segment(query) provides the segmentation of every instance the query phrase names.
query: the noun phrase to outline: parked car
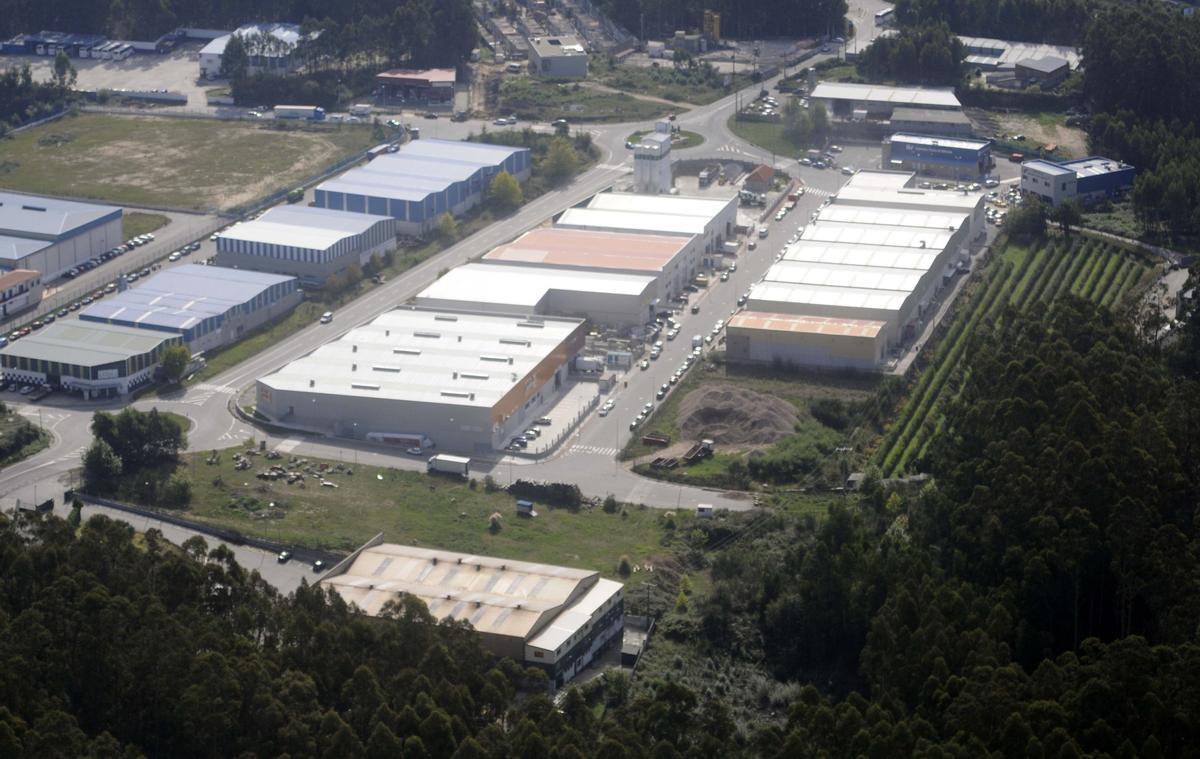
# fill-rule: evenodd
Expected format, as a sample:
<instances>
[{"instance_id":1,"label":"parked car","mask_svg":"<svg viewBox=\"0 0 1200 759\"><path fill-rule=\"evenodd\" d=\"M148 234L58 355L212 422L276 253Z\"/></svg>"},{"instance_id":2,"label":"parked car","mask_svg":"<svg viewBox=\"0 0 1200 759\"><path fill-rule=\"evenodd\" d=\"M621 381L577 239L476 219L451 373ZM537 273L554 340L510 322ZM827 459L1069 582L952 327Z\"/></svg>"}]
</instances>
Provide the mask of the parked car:
<instances>
[{"instance_id":1,"label":"parked car","mask_svg":"<svg viewBox=\"0 0 1200 759\"><path fill-rule=\"evenodd\" d=\"M277 559L278 563L285 563L289 561L292 557L291 551L283 550L278 555Z\"/></svg>"}]
</instances>

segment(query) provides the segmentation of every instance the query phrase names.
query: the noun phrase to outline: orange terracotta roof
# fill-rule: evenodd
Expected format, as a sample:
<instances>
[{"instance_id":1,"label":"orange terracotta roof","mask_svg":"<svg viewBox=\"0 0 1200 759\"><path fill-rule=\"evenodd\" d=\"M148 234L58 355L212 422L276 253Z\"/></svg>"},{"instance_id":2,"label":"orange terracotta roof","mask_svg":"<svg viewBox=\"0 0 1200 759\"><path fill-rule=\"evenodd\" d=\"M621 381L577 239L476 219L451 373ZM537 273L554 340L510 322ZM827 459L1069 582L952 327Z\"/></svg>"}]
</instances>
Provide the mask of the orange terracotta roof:
<instances>
[{"instance_id":1,"label":"orange terracotta roof","mask_svg":"<svg viewBox=\"0 0 1200 759\"><path fill-rule=\"evenodd\" d=\"M676 236L595 231L553 227L545 227L530 231L513 242L494 249L483 257L484 261L492 263L525 263L546 266L581 267L658 272L665 268L688 244L689 240Z\"/></svg>"},{"instance_id":2,"label":"orange terracotta roof","mask_svg":"<svg viewBox=\"0 0 1200 759\"><path fill-rule=\"evenodd\" d=\"M728 327L745 329L866 338L874 339L885 329L886 323L882 321L748 311L744 311L737 314L730 319Z\"/></svg>"}]
</instances>

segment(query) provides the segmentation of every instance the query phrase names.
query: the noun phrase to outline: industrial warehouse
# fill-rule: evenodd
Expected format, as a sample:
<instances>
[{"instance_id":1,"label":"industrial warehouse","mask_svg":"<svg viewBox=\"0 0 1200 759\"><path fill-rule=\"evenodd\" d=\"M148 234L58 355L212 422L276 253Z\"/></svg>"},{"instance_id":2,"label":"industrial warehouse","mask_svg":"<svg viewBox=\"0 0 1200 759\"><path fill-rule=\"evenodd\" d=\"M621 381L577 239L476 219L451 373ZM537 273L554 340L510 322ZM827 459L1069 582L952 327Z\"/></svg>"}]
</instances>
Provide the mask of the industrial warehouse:
<instances>
[{"instance_id":1,"label":"industrial warehouse","mask_svg":"<svg viewBox=\"0 0 1200 759\"><path fill-rule=\"evenodd\" d=\"M222 232L218 238L216 263L221 266L297 276L303 283L322 285L332 276L344 272L350 264L366 265L374 254L383 254L395 246L394 220L389 216L355 213L305 206L285 206L273 207L255 220L236 224Z\"/></svg>"},{"instance_id":2,"label":"industrial warehouse","mask_svg":"<svg viewBox=\"0 0 1200 759\"><path fill-rule=\"evenodd\" d=\"M712 266L721 254L723 241L734 237L737 220L737 198L705 198L681 196L604 192L593 197L586 207L568 209L556 221L558 227L631 233L681 235L695 238L686 256L690 260L696 260L702 265Z\"/></svg>"},{"instance_id":3,"label":"industrial warehouse","mask_svg":"<svg viewBox=\"0 0 1200 759\"><path fill-rule=\"evenodd\" d=\"M53 281L79 264L122 244L122 209L117 207L19 194L0 191L0 271L23 269L40 272L44 281Z\"/></svg>"},{"instance_id":4,"label":"industrial warehouse","mask_svg":"<svg viewBox=\"0 0 1200 759\"><path fill-rule=\"evenodd\" d=\"M1118 197L1132 188L1136 172L1133 166L1099 156L1061 162L1038 159L1023 162L1021 166L1021 179L1020 188L1023 192L1036 195L1053 205L1069 200L1077 200L1085 204Z\"/></svg>"},{"instance_id":5,"label":"industrial warehouse","mask_svg":"<svg viewBox=\"0 0 1200 759\"><path fill-rule=\"evenodd\" d=\"M166 348L180 342L178 335L129 327L72 320L52 324L0 349L0 362L6 380L56 387L81 393L85 399L99 399L124 395L149 382Z\"/></svg>"},{"instance_id":6,"label":"industrial warehouse","mask_svg":"<svg viewBox=\"0 0 1200 759\"><path fill-rule=\"evenodd\" d=\"M303 299L295 277L192 264L163 270L134 288L128 288L89 306L79 314L81 320L178 335L193 353L217 348L240 339L252 330L291 311Z\"/></svg>"},{"instance_id":7,"label":"industrial warehouse","mask_svg":"<svg viewBox=\"0 0 1200 759\"><path fill-rule=\"evenodd\" d=\"M561 396L567 385L568 364L584 347L585 326L582 320L544 317L489 315L433 309L403 308L388 312L257 381L257 412L276 423L361 439L394 436L425 437L441 449L477 452L500 448L513 435L524 430Z\"/></svg>"},{"instance_id":8,"label":"industrial warehouse","mask_svg":"<svg viewBox=\"0 0 1200 759\"><path fill-rule=\"evenodd\" d=\"M930 302L968 256L969 246L979 234L983 197L913 191L911 174L881 171L861 171L826 206L751 291L745 311L733 317L728 325L727 349L730 360L873 370L914 333L926 316Z\"/></svg>"},{"instance_id":9,"label":"industrial warehouse","mask_svg":"<svg viewBox=\"0 0 1200 759\"><path fill-rule=\"evenodd\" d=\"M573 679L610 645L621 643L624 627L623 584L600 577L598 572L425 548L383 543L380 534L330 570L318 583L337 592L344 600L369 615L378 616L385 605L408 593L424 602L435 620L466 621L479 635L482 646L493 655L543 669L556 688Z\"/></svg>"},{"instance_id":10,"label":"industrial warehouse","mask_svg":"<svg viewBox=\"0 0 1200 759\"><path fill-rule=\"evenodd\" d=\"M896 87L871 84L821 82L814 87L810 96L811 101L824 104L829 113L841 117L853 117L861 119L887 119L892 118L894 110L901 107L956 111L961 111L961 104L951 88Z\"/></svg>"},{"instance_id":11,"label":"industrial warehouse","mask_svg":"<svg viewBox=\"0 0 1200 759\"><path fill-rule=\"evenodd\" d=\"M590 272L616 273L654 276L659 284L655 296L664 302L680 292L694 277L701 259L690 240L676 236L594 231L561 227L543 227L526 233L513 242L495 249L483 256L483 262L529 267L553 267Z\"/></svg>"},{"instance_id":12,"label":"industrial warehouse","mask_svg":"<svg viewBox=\"0 0 1200 759\"><path fill-rule=\"evenodd\" d=\"M439 216L447 212L458 216L480 204L493 178L504 170L522 182L529 178L531 167L530 149L477 143L422 139L407 143L396 153L379 156L365 166L352 169L317 186L314 193L314 204L321 208L393 217L397 234L420 237L433 229Z\"/></svg>"},{"instance_id":13,"label":"industrial warehouse","mask_svg":"<svg viewBox=\"0 0 1200 759\"><path fill-rule=\"evenodd\" d=\"M883 140L882 163L884 168L914 172L924 175L967 180L974 180L986 174L994 166L990 141L961 139L924 135L897 133Z\"/></svg>"},{"instance_id":14,"label":"industrial warehouse","mask_svg":"<svg viewBox=\"0 0 1200 759\"><path fill-rule=\"evenodd\" d=\"M582 273L576 270L546 266L513 266L489 263L471 263L452 269L416 296L415 304L428 308L468 309L497 314L570 316L613 327L630 327L644 323L652 318L659 305L655 276L604 272Z\"/></svg>"}]
</instances>

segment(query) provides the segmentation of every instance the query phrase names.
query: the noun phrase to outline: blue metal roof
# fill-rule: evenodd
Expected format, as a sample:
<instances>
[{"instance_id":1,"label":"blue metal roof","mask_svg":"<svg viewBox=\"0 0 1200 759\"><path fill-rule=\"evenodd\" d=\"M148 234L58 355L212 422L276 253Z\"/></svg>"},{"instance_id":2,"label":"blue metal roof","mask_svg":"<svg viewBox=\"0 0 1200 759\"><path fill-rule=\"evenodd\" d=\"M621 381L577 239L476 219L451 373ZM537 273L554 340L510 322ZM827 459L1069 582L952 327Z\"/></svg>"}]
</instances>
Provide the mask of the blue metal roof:
<instances>
[{"instance_id":1,"label":"blue metal roof","mask_svg":"<svg viewBox=\"0 0 1200 759\"><path fill-rule=\"evenodd\" d=\"M249 302L272 286L295 279L294 277L243 270L191 264L162 271L136 287L125 290L90 306L79 314L83 320L129 323L148 328L181 331L191 328L208 318L223 315Z\"/></svg>"}]
</instances>

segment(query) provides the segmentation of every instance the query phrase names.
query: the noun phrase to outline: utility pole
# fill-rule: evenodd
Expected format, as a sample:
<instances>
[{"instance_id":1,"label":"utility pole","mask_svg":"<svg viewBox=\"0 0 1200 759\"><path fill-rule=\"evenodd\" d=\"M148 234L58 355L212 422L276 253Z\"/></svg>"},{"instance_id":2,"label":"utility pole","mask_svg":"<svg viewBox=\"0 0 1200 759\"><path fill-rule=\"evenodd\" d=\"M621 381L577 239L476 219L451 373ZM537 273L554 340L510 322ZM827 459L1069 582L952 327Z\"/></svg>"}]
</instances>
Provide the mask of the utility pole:
<instances>
[{"instance_id":1,"label":"utility pole","mask_svg":"<svg viewBox=\"0 0 1200 759\"><path fill-rule=\"evenodd\" d=\"M644 582L643 585L646 591L646 616L649 621L652 615L650 605L650 589L659 587L654 583Z\"/></svg>"}]
</instances>

